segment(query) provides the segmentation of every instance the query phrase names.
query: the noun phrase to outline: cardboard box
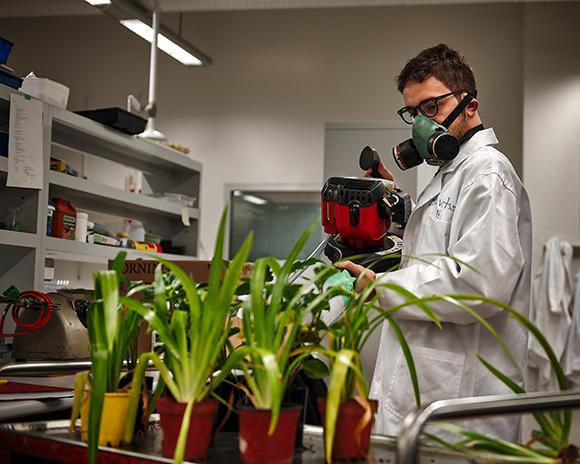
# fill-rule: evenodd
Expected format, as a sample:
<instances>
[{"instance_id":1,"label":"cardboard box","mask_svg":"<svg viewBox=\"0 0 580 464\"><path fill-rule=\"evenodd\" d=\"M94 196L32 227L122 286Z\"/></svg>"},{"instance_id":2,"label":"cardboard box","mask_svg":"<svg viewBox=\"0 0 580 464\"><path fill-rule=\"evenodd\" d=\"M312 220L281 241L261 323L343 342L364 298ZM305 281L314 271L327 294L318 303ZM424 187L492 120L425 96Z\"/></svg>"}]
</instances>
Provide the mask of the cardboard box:
<instances>
[{"instance_id":1,"label":"cardboard box","mask_svg":"<svg viewBox=\"0 0 580 464\"><path fill-rule=\"evenodd\" d=\"M145 283L150 283L154 281L155 270L159 262L154 260L136 259L138 260L127 260L124 265L123 271L123 275L132 281L142 281ZM191 260L187 261L173 261L181 268L197 283L205 283L209 280L211 261L207 260Z\"/></svg>"},{"instance_id":2,"label":"cardboard box","mask_svg":"<svg viewBox=\"0 0 580 464\"><path fill-rule=\"evenodd\" d=\"M152 260L138 259L136 260L127 260L124 265L123 271L123 275L132 281L142 281L145 283L149 283L153 282L156 268L158 261ZM190 260L186 261L172 261L184 270L191 278L195 283L207 283L210 275L211 260ZM242 277L247 277L251 272L253 263L246 263L242 271Z\"/></svg>"},{"instance_id":3,"label":"cardboard box","mask_svg":"<svg viewBox=\"0 0 580 464\"><path fill-rule=\"evenodd\" d=\"M150 283L154 281L155 271L158 261L141 259L135 260L126 260L124 266L122 273L127 278L132 281L142 281L145 283ZM187 261L172 261L181 267L192 279L195 283L207 283L210 275L211 264L211 260L191 260ZM147 331L147 324L143 324L139 334L138 349L138 353L142 353L151 350L152 344L151 336ZM246 263L243 268L242 273L242 277L249 277L254 263ZM239 335L234 335L230 339L233 345L237 346L241 344L241 339ZM241 321L235 316L232 320L232 326L241 327ZM109 261L109 268L113 262Z\"/></svg>"}]
</instances>

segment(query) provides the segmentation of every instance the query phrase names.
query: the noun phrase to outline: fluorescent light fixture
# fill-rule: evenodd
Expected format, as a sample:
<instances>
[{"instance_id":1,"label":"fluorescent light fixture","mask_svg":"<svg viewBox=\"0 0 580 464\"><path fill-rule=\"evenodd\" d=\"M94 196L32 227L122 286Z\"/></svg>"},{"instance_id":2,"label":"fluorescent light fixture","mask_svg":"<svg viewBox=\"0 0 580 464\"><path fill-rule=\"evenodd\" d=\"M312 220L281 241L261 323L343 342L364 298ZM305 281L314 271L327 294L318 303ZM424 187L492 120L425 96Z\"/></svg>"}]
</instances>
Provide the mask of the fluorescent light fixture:
<instances>
[{"instance_id":1,"label":"fluorescent light fixture","mask_svg":"<svg viewBox=\"0 0 580 464\"><path fill-rule=\"evenodd\" d=\"M158 48L178 61L185 65L193 65L197 66L202 65L202 61L198 58L160 33L158 36ZM121 24L142 38L151 43L153 39L153 30L151 27L140 20L136 19L127 19L119 21ZM92 0L96 2L100 0Z\"/></svg>"},{"instance_id":2,"label":"fluorescent light fixture","mask_svg":"<svg viewBox=\"0 0 580 464\"><path fill-rule=\"evenodd\" d=\"M264 199L253 195L243 195L242 198L246 201L253 204L258 205L263 205L267 203L267 200Z\"/></svg>"},{"instance_id":3,"label":"fluorescent light fixture","mask_svg":"<svg viewBox=\"0 0 580 464\"><path fill-rule=\"evenodd\" d=\"M238 196L242 196L242 192L238 190L234 190L233 192L233 196L240 197Z\"/></svg>"},{"instance_id":4,"label":"fluorescent light fixture","mask_svg":"<svg viewBox=\"0 0 580 464\"><path fill-rule=\"evenodd\" d=\"M98 6L109 5L111 4L111 0L84 0L88 3L93 6Z\"/></svg>"}]
</instances>

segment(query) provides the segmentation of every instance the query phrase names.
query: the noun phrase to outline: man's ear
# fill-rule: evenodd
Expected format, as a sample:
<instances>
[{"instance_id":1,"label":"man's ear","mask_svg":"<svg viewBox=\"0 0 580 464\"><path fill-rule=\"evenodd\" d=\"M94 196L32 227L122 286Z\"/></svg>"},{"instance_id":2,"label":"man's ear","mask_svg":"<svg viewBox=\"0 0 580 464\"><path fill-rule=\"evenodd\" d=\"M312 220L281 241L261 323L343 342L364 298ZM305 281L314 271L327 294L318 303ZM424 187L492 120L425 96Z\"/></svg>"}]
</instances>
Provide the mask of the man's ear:
<instances>
[{"instance_id":1,"label":"man's ear","mask_svg":"<svg viewBox=\"0 0 580 464\"><path fill-rule=\"evenodd\" d=\"M468 104L465 110L467 116L469 117L473 117L476 113L478 109L479 105L479 101L476 99L472 99Z\"/></svg>"}]
</instances>

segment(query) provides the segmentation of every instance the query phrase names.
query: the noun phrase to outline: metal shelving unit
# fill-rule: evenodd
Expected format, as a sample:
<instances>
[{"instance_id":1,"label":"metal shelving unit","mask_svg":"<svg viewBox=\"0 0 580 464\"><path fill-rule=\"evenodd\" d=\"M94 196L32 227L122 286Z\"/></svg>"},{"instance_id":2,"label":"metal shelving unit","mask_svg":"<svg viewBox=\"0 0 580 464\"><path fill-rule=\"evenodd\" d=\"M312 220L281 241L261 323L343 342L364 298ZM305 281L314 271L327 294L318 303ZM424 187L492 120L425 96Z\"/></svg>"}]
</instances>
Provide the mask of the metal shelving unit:
<instances>
[{"instance_id":1,"label":"metal shelving unit","mask_svg":"<svg viewBox=\"0 0 580 464\"><path fill-rule=\"evenodd\" d=\"M37 248L41 240L41 238L38 234L34 234L25 232L11 231L7 230L0 230L0 246L11 246L16 247L29 248L33 249Z\"/></svg>"},{"instance_id":2,"label":"metal shelving unit","mask_svg":"<svg viewBox=\"0 0 580 464\"><path fill-rule=\"evenodd\" d=\"M108 260L114 259L120 251L127 251L127 259L151 259L153 254L132 249L124 249L116 247L74 241L51 237L47 237L45 252L46 257L57 260L84 263L108 264ZM165 253L155 253L156 256L175 261L181 260L196 259L193 256L169 254Z\"/></svg>"},{"instance_id":3,"label":"metal shelving unit","mask_svg":"<svg viewBox=\"0 0 580 464\"><path fill-rule=\"evenodd\" d=\"M64 198L81 210L120 219L127 218L141 221L147 230L172 241L174 246L184 247L187 255L158 254L166 259L175 260L194 259L197 254L200 211L163 197L132 193L116 187L80 177L75 177L50 170L50 158L57 150L71 153L77 157L112 161L122 166L142 171L148 193L178 193L199 199L202 165L191 157L154 142L127 135L69 111L43 103L43 151L44 187L40 190L6 188L8 159L0 156L0 215L7 204L20 206L22 232L0 230L0 291L13 283L22 289L42 290L45 258L51 258L59 262L69 262L98 264L104 266L123 249L55 238L46 236L48 199L55 197ZM0 84L0 116L3 130L7 130L11 94L20 92ZM153 254L127 249L128 259L151 258Z\"/></svg>"},{"instance_id":4,"label":"metal shelving unit","mask_svg":"<svg viewBox=\"0 0 580 464\"><path fill-rule=\"evenodd\" d=\"M65 197L75 204L86 203L91 210L105 212L119 216L131 216L152 217L158 215L181 218L184 208L188 218L199 219L199 210L192 208L187 208L177 203L171 201L130 192L60 173L50 171L49 180L51 194Z\"/></svg>"}]
</instances>

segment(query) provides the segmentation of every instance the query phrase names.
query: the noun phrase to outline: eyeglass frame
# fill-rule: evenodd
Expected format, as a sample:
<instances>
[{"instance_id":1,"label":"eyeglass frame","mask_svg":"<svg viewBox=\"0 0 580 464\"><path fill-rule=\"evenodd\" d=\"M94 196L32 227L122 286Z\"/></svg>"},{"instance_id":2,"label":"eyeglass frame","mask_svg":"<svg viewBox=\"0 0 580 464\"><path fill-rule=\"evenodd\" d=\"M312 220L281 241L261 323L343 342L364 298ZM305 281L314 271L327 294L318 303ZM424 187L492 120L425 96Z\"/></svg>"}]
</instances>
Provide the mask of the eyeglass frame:
<instances>
[{"instance_id":1,"label":"eyeglass frame","mask_svg":"<svg viewBox=\"0 0 580 464\"><path fill-rule=\"evenodd\" d=\"M462 93L468 91L464 90L460 90L456 91L453 91L446 94L435 97L431 97L423 100L418 105L414 107L410 106L406 106L399 109L397 113L406 124L412 125L413 121L409 122L404 118L403 113L410 113L413 119L419 114L420 107L427 102L433 101L436 107L435 113L431 115L426 114L421 111L424 116L431 118L437 115L439 110L438 102L450 96Z\"/></svg>"}]
</instances>

